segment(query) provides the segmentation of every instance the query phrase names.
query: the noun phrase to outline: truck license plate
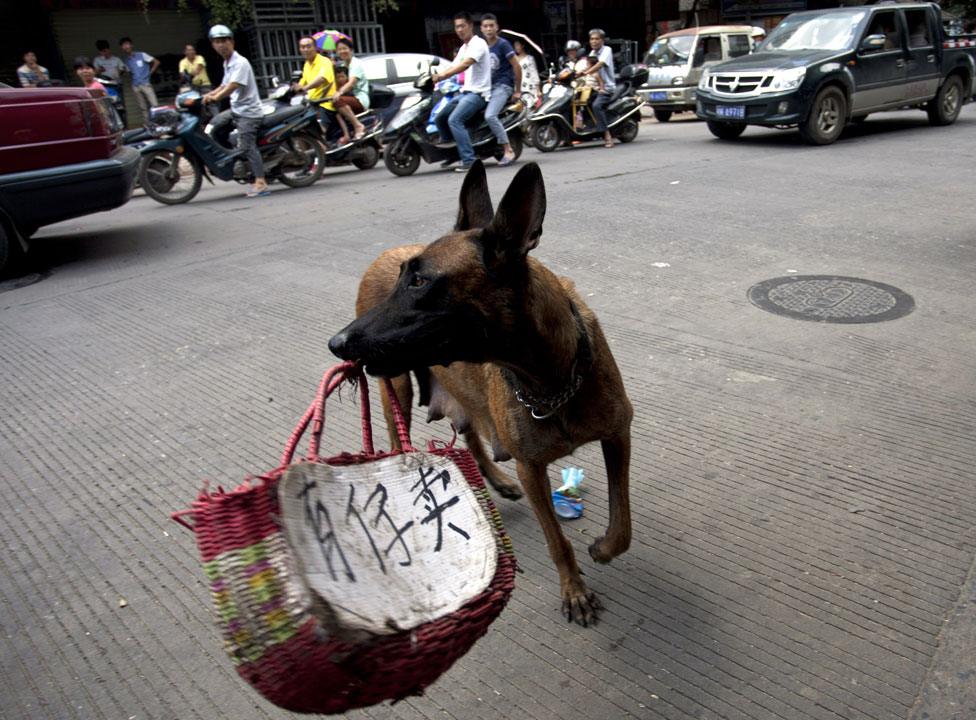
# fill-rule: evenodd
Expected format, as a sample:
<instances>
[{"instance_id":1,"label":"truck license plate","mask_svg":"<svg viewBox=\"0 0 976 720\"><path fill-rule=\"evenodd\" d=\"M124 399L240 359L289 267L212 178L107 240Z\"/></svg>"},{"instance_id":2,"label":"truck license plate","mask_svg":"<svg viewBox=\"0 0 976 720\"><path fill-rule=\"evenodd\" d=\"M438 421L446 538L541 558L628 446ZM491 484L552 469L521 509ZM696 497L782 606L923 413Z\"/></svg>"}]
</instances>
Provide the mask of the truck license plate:
<instances>
[{"instance_id":1,"label":"truck license plate","mask_svg":"<svg viewBox=\"0 0 976 720\"><path fill-rule=\"evenodd\" d=\"M741 120L745 118L745 105L732 105L728 106L722 105L716 105L716 115L725 118Z\"/></svg>"},{"instance_id":2,"label":"truck license plate","mask_svg":"<svg viewBox=\"0 0 976 720\"><path fill-rule=\"evenodd\" d=\"M650 102L659 102L667 100L667 93L664 91L655 91L650 93Z\"/></svg>"}]
</instances>

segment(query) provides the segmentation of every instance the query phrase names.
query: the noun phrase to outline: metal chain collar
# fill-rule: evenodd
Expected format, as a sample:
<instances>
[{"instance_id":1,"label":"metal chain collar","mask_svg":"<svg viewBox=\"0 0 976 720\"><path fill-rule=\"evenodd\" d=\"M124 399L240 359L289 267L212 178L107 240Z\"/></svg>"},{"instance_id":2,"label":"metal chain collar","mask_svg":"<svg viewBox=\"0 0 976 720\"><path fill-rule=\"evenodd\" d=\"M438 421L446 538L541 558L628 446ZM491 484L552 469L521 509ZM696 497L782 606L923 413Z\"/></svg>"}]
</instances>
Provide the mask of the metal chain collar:
<instances>
[{"instance_id":1,"label":"metal chain collar","mask_svg":"<svg viewBox=\"0 0 976 720\"><path fill-rule=\"evenodd\" d=\"M583 381L583 376L575 373L574 366L574 375L568 386L560 393L550 397L537 398L519 388L515 388L515 396L519 403L530 410L531 416L538 421L549 418L577 392ZM548 413L540 414L536 409L540 407L549 408Z\"/></svg>"}]
</instances>

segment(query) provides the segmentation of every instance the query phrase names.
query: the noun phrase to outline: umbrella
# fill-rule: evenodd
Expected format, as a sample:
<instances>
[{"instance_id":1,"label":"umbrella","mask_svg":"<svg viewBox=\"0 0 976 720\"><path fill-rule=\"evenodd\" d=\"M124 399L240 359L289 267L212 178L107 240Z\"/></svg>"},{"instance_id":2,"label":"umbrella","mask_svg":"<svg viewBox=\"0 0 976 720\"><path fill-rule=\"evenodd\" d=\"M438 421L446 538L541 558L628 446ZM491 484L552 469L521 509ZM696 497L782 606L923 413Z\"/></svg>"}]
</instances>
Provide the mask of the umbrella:
<instances>
[{"instance_id":1,"label":"umbrella","mask_svg":"<svg viewBox=\"0 0 976 720\"><path fill-rule=\"evenodd\" d=\"M546 77L548 68L546 62L545 55L541 47L525 34L516 31L505 29L501 29L500 34L511 40L518 39L523 45L527 53L534 57L539 72L541 77Z\"/></svg>"},{"instance_id":2,"label":"umbrella","mask_svg":"<svg viewBox=\"0 0 976 720\"><path fill-rule=\"evenodd\" d=\"M320 51L334 51L336 48L336 42L342 38L351 42L352 40L349 36L342 32L334 29L326 29L312 35L312 39L314 40L317 47Z\"/></svg>"}]
</instances>

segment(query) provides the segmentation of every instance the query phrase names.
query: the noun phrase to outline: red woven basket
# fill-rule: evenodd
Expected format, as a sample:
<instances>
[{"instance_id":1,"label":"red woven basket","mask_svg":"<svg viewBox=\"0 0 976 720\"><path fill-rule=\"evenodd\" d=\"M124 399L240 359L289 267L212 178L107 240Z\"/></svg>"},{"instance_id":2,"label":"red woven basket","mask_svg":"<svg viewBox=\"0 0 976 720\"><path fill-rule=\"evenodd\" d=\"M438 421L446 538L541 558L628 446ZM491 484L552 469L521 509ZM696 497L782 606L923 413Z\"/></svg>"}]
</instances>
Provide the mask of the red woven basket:
<instances>
[{"instance_id":1,"label":"red woven basket","mask_svg":"<svg viewBox=\"0 0 976 720\"><path fill-rule=\"evenodd\" d=\"M429 445L427 453L451 459L472 489L493 530L497 552L496 570L486 589L452 613L397 634L377 636L359 645L330 637L294 591L294 572L285 538L275 518L279 515L277 484L290 464L300 440L311 424L308 455L299 462L338 465L367 463L401 453L374 451L366 379L353 363L344 363L330 369L324 376L315 399L290 437L278 468L265 475L248 478L232 492L203 490L190 509L172 514L174 519L194 531L210 585L226 647L240 675L272 703L295 712L335 713L419 694L471 648L505 607L514 585L516 563L511 546L473 457L465 448ZM318 454L324 419L325 400L346 381L358 383L361 399L363 451L322 459ZM388 386L402 452L415 452L394 394Z\"/></svg>"}]
</instances>

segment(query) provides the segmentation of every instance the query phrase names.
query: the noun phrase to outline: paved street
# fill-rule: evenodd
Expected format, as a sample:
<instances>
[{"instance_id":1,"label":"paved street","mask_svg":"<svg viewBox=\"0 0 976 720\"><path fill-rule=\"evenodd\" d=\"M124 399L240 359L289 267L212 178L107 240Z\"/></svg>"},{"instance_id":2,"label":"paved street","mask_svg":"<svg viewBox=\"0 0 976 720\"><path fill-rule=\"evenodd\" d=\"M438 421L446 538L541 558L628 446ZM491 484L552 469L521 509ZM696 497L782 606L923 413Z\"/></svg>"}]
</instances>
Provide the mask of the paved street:
<instances>
[{"instance_id":1,"label":"paved street","mask_svg":"<svg viewBox=\"0 0 976 720\"><path fill-rule=\"evenodd\" d=\"M600 318L634 405L632 476L634 545L610 566L595 566L584 549L609 520L600 448L589 446L564 463L585 469L585 516L563 523L589 584L606 606L597 628L570 626L559 615L558 578L528 503L497 500L522 568L509 606L485 637L422 697L348 714L350 718L560 719L637 718L752 720L960 720L976 717L976 482L976 361L976 223L973 216L976 107L968 105L955 126L932 129L921 111L876 115L831 147L806 148L794 133L749 128L738 143L717 142L698 121L644 122L635 143L606 150L596 145L543 155L528 147L522 159L540 161L547 186L549 211L536 257L572 280ZM0 718L139 719L286 718L238 678L221 645L192 535L169 520L169 512L187 507L205 478L232 487L248 472L269 471L331 358L325 342L350 320L359 276L379 251L397 244L432 240L452 226L462 177L424 165L413 178L395 178L381 165L372 171L330 170L316 186L249 201L237 185L206 186L190 205L165 208L139 193L124 208L43 229L35 245L45 277L37 284L0 291L0 473ZM892 285L914 298L915 311L897 320L866 324L816 324L766 312L748 300L751 285L792 274L851 276ZM336 451L358 448L357 408L348 395L327 417L328 447ZM517 169L487 169L496 204ZM445 436L450 428L417 424L414 441Z\"/></svg>"}]
</instances>

